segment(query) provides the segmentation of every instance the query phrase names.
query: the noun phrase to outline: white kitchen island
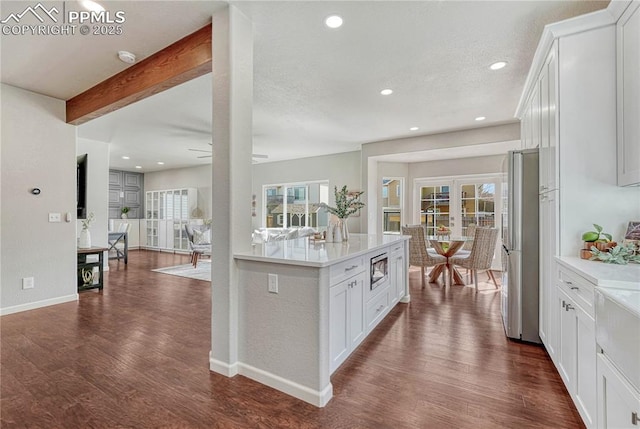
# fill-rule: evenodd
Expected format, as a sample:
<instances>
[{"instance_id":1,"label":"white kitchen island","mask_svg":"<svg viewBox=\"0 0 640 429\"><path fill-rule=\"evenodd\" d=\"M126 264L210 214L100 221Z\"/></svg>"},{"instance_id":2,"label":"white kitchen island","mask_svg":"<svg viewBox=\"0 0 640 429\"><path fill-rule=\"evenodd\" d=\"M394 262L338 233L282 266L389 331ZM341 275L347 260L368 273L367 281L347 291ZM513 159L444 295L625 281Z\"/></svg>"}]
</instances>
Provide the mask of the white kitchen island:
<instances>
[{"instance_id":1,"label":"white kitchen island","mask_svg":"<svg viewBox=\"0 0 640 429\"><path fill-rule=\"evenodd\" d=\"M347 243L323 243L304 238L256 244L251 251L235 254L238 271L238 373L320 407L324 406L332 397L331 375L398 302L409 302L408 275L408 236L352 234ZM380 277L382 269L377 269L372 277L372 260L378 261L375 268L384 268L384 258L386 254L387 277Z\"/></svg>"}]
</instances>

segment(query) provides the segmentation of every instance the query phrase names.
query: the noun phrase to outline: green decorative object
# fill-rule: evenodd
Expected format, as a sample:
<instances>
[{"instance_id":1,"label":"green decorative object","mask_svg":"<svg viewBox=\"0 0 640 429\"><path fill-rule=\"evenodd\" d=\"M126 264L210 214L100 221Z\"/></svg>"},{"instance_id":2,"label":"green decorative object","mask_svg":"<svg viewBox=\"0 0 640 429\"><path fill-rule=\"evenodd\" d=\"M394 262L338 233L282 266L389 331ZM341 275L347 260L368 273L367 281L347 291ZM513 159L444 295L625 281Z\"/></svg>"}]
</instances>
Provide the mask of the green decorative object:
<instances>
[{"instance_id":1,"label":"green decorative object","mask_svg":"<svg viewBox=\"0 0 640 429\"><path fill-rule=\"evenodd\" d=\"M360 196L365 192L361 191L348 191L346 184L339 192L336 185L334 191L336 207L331 207L324 203L320 205L330 213L342 220L346 219L351 215L356 213L366 205L360 200Z\"/></svg>"},{"instance_id":2,"label":"green decorative object","mask_svg":"<svg viewBox=\"0 0 640 429\"><path fill-rule=\"evenodd\" d=\"M586 242L594 242L598 241L609 242L612 240L612 235L607 233L602 232L603 228L599 225L593 224L595 231L588 231L582 234L582 240Z\"/></svg>"},{"instance_id":3,"label":"green decorative object","mask_svg":"<svg viewBox=\"0 0 640 429\"><path fill-rule=\"evenodd\" d=\"M633 246L624 244L622 245L618 245L605 252L597 249L594 245L590 248L592 256L589 260L599 260L606 263L625 265L630 262L633 263L640 263L640 255L635 253Z\"/></svg>"}]
</instances>

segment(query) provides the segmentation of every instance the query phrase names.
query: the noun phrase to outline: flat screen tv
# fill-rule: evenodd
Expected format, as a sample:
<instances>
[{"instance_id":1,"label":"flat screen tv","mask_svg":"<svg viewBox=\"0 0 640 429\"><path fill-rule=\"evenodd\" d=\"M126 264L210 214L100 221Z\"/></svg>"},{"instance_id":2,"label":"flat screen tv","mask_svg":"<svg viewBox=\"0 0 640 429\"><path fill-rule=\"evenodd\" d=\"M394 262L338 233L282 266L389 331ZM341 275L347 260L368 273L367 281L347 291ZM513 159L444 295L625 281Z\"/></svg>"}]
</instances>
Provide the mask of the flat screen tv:
<instances>
[{"instance_id":1,"label":"flat screen tv","mask_svg":"<svg viewBox=\"0 0 640 429\"><path fill-rule=\"evenodd\" d=\"M76 187L77 195L77 219L86 219L87 209L86 210L87 170L87 159L88 155L84 154L77 157L77 189Z\"/></svg>"}]
</instances>

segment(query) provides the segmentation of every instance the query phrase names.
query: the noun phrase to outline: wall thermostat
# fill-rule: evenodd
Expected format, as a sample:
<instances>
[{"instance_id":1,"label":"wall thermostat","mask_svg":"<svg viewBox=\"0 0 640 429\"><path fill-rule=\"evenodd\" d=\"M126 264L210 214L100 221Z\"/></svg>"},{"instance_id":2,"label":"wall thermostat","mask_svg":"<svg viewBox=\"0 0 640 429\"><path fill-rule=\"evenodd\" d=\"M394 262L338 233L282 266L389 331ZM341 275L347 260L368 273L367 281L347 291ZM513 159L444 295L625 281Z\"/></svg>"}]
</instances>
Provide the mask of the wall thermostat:
<instances>
[{"instance_id":1,"label":"wall thermostat","mask_svg":"<svg viewBox=\"0 0 640 429\"><path fill-rule=\"evenodd\" d=\"M42 191L38 188L33 188L31 191L32 194L35 195L39 195L41 192Z\"/></svg>"}]
</instances>

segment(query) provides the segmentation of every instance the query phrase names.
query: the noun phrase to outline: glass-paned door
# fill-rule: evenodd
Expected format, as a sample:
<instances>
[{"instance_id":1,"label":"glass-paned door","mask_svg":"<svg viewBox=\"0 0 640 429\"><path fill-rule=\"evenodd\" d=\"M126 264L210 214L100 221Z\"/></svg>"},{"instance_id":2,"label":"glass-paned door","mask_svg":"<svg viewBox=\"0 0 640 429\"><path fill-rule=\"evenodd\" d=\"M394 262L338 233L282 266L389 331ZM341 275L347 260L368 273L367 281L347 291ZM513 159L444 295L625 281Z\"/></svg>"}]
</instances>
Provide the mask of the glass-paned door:
<instances>
[{"instance_id":1,"label":"glass-paned door","mask_svg":"<svg viewBox=\"0 0 640 429\"><path fill-rule=\"evenodd\" d=\"M383 222L382 231L386 234L399 234L401 230L402 220L403 186L403 178L394 178L386 177L382 179L382 218Z\"/></svg>"},{"instance_id":2,"label":"glass-paned door","mask_svg":"<svg viewBox=\"0 0 640 429\"><path fill-rule=\"evenodd\" d=\"M461 235L466 235L467 228L469 224L474 224L479 227L487 227L492 228L496 227L496 183L473 183L469 184L460 184L460 203L461 211L460 215L461 223Z\"/></svg>"},{"instance_id":3,"label":"glass-paned door","mask_svg":"<svg viewBox=\"0 0 640 429\"><path fill-rule=\"evenodd\" d=\"M414 190L419 204L414 216L418 216L419 222L425 226L428 235L435 235L435 228L442 225L449 228L453 236L466 236L469 225L474 224L479 227L501 228L502 204L502 177L497 175L469 176L453 178L449 180L416 180ZM499 239L496 248L493 266L494 269L501 269L499 246Z\"/></svg>"},{"instance_id":4,"label":"glass-paned door","mask_svg":"<svg viewBox=\"0 0 640 429\"><path fill-rule=\"evenodd\" d=\"M427 235L435 235L435 229L440 226L451 228L451 222L450 216L451 212L451 196L450 194L451 184L429 184L425 186L421 186L419 191L420 199L420 223L425 225Z\"/></svg>"}]
</instances>

